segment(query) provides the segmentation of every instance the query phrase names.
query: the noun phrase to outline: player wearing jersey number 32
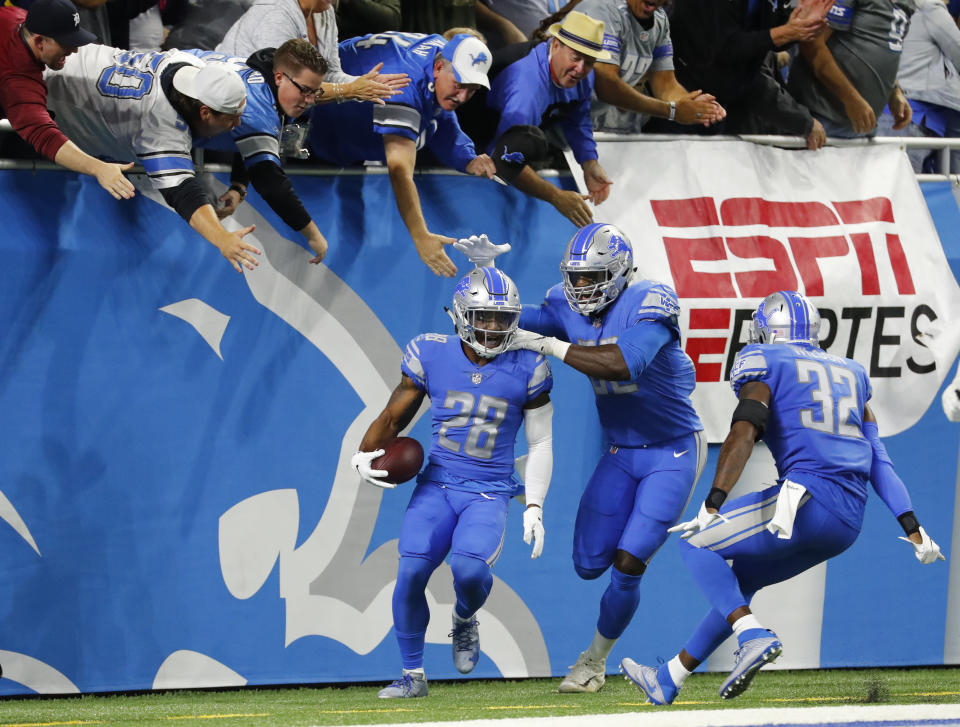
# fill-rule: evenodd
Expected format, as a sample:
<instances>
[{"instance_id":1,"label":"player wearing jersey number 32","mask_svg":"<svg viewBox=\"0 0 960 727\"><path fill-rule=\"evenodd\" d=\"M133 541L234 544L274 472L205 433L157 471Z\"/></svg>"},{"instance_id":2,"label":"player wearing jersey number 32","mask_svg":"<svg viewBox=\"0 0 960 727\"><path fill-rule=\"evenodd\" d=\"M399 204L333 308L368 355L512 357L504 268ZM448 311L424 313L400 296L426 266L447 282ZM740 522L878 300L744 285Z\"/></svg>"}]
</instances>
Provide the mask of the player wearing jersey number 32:
<instances>
[{"instance_id":1,"label":"player wearing jersey number 32","mask_svg":"<svg viewBox=\"0 0 960 727\"><path fill-rule=\"evenodd\" d=\"M525 488L514 471L514 446L519 427L523 422L529 450L525 473L526 505L523 520L524 541L533 544L533 558L539 557L543 547L542 507L552 472L552 406L548 395L553 383L547 358L529 351L507 351L516 330L521 308L516 285L498 269L477 267L459 281L452 303L458 337L428 332L409 342L401 366L402 378L383 411L369 427L352 462L363 480L380 487L395 487L381 479L387 472L371 469L371 462L384 452L381 447L409 424L426 395L430 398L433 435L425 467L404 514L399 541L399 569L393 599L393 618L404 669L400 678L378 693L381 698L426 697L428 689L422 661L429 611L425 590L431 575L449 553L456 601L452 619L453 657L456 668L464 674L474 669L480 653L476 613L485 602L492 586L491 568L502 548L509 500Z\"/></svg>"},{"instance_id":2,"label":"player wearing jersey number 32","mask_svg":"<svg viewBox=\"0 0 960 727\"><path fill-rule=\"evenodd\" d=\"M878 425L867 403L873 393L865 369L855 361L827 353L819 348L820 315L811 302L797 292L781 291L766 297L754 313L749 344L740 351L731 372L731 383L740 400L719 455L713 486L695 518L670 529L684 534L680 545L686 564L713 607L678 655L657 669L624 658L620 668L654 704L671 704L687 676L733 632L740 643L733 669L719 690L725 700L742 694L762 666L776 659L783 649L780 640L753 615L748 604L759 589L786 580L848 549L861 531L869 481L902 526L918 560L927 565L943 558L938 546L919 525L908 494L878 436ZM742 472L757 439L766 441L778 469L777 485L726 502L726 497Z\"/></svg>"}]
</instances>

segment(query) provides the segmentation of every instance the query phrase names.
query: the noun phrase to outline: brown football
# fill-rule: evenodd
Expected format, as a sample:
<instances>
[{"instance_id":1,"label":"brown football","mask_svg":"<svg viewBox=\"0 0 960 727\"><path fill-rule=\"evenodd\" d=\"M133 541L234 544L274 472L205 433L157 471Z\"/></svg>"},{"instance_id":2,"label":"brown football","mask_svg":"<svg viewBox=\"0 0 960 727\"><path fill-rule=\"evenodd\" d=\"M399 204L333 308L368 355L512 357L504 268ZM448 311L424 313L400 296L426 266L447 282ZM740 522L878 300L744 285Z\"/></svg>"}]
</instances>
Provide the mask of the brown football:
<instances>
[{"instance_id":1,"label":"brown football","mask_svg":"<svg viewBox=\"0 0 960 727\"><path fill-rule=\"evenodd\" d=\"M372 461L371 469L386 470L389 474L381 479L394 484L403 483L415 477L423 466L424 458L423 448L416 439L409 437L397 437L386 443L382 448L386 450L384 454Z\"/></svg>"}]
</instances>

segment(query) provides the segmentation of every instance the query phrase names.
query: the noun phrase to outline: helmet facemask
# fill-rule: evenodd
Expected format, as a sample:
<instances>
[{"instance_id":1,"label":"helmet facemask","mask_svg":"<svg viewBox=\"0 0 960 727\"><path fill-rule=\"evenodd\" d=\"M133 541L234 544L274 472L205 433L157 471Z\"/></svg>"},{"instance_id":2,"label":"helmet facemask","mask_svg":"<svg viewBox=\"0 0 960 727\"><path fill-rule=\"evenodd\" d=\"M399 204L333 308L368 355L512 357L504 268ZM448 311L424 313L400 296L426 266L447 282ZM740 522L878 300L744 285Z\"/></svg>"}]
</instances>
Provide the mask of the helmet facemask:
<instances>
[{"instance_id":1,"label":"helmet facemask","mask_svg":"<svg viewBox=\"0 0 960 727\"><path fill-rule=\"evenodd\" d=\"M581 267L572 267L564 261L561 266L563 290L570 306L576 311L584 315L588 315L598 312L615 300L624 286L617 286L617 275L619 271L612 271L608 268L592 269Z\"/></svg>"},{"instance_id":2,"label":"helmet facemask","mask_svg":"<svg viewBox=\"0 0 960 727\"><path fill-rule=\"evenodd\" d=\"M505 350L514 336L519 324L520 311L501 308L471 308L455 306L458 323L458 332L462 340L483 358L493 358Z\"/></svg>"}]
</instances>

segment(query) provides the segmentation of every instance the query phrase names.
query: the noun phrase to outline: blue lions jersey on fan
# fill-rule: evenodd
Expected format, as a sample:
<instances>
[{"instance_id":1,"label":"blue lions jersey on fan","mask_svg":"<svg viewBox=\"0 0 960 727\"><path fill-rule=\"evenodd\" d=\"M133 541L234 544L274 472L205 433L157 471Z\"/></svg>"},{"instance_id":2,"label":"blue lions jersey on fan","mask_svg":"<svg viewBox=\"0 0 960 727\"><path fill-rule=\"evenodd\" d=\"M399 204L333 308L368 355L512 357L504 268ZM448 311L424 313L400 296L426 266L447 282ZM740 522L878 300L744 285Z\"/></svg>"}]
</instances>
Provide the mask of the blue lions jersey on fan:
<instances>
[{"instance_id":1,"label":"blue lions jersey on fan","mask_svg":"<svg viewBox=\"0 0 960 727\"><path fill-rule=\"evenodd\" d=\"M589 346L619 343L632 374L630 381L615 382L592 378L601 425L611 444L629 448L660 442L704 429L689 398L695 386L695 370L692 362L680 346L680 331L677 319L679 307L675 292L667 285L651 280L645 280L624 289L612 304L598 316L585 316L571 309L560 284L549 289L544 303L538 306L525 305L520 322L521 328L561 338L575 344ZM648 362L634 355L635 345L649 335L659 336L664 328L669 332L669 339Z\"/></svg>"},{"instance_id":2,"label":"blue lions jersey on fan","mask_svg":"<svg viewBox=\"0 0 960 727\"><path fill-rule=\"evenodd\" d=\"M522 487L514 472L514 448L516 436L523 419L523 406L552 388L552 374L545 356L524 350L504 352L481 367L472 363L461 348L461 338L455 335L428 333L417 337L408 344L401 367L402 372L430 397L433 435L428 455L428 465L420 476L420 481L435 481L454 489L482 492L508 492L515 495Z\"/></svg>"},{"instance_id":3,"label":"blue lions jersey on fan","mask_svg":"<svg viewBox=\"0 0 960 727\"><path fill-rule=\"evenodd\" d=\"M801 484L824 506L850 525L860 528L872 460L872 447L861 432L865 405L872 395L872 388L864 367L855 361L830 354L813 345L775 343L771 344L750 344L740 351L731 372L731 384L739 396L740 387L751 381L762 381L770 387L771 393L769 421L763 438L776 461L779 477Z\"/></svg>"},{"instance_id":4,"label":"blue lions jersey on fan","mask_svg":"<svg viewBox=\"0 0 960 727\"><path fill-rule=\"evenodd\" d=\"M246 87L247 99L238 128L207 138L195 138L195 146L226 151L238 150L244 159L244 164L247 168L263 161L269 161L281 166L279 146L281 127L281 117L276 105L273 90L260 73L246 65L243 59L213 51L189 50L187 52L200 58L208 63L221 63L232 67L242 78Z\"/></svg>"},{"instance_id":5,"label":"blue lions jersey on fan","mask_svg":"<svg viewBox=\"0 0 960 727\"><path fill-rule=\"evenodd\" d=\"M415 141L419 150L425 143L439 159L449 166L462 172L477 155L473 143L461 130L455 112L443 110L437 101L433 81L433 66L436 53L448 43L442 36L411 33L387 32L347 40L340 44L339 51L343 72L358 76L363 75L380 62L384 63L381 73L407 73L411 83L383 104L364 103L326 104L315 106L311 113L310 146L318 157L340 165L360 164L364 161L385 161L384 134L398 135Z\"/></svg>"}]
</instances>

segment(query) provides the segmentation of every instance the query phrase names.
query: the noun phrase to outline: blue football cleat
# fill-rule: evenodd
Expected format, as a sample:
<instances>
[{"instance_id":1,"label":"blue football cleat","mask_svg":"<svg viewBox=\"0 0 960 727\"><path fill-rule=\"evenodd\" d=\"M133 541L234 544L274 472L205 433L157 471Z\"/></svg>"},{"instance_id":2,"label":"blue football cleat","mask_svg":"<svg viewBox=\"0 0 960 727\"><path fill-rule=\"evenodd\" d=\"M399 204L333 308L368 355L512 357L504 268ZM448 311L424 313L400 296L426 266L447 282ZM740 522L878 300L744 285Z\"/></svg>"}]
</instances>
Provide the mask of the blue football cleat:
<instances>
[{"instance_id":1,"label":"blue football cleat","mask_svg":"<svg viewBox=\"0 0 960 727\"><path fill-rule=\"evenodd\" d=\"M620 664L620 670L628 680L637 686L646 696L650 703L657 705L667 705L672 704L679 690L675 685L670 675L668 667L664 664L657 668L642 665L629 658L624 658Z\"/></svg>"},{"instance_id":2,"label":"blue football cleat","mask_svg":"<svg viewBox=\"0 0 960 727\"><path fill-rule=\"evenodd\" d=\"M378 698L409 698L424 697L428 695L428 685L425 675L421 673L413 673L409 674L405 674L398 679L379 691Z\"/></svg>"},{"instance_id":3,"label":"blue football cleat","mask_svg":"<svg viewBox=\"0 0 960 727\"><path fill-rule=\"evenodd\" d=\"M452 630L449 635L452 639L453 660L456 669L461 673L465 674L471 672L478 662L480 653L479 643L478 622L474 617L464 622L458 622L454 617Z\"/></svg>"},{"instance_id":4,"label":"blue football cleat","mask_svg":"<svg viewBox=\"0 0 960 727\"><path fill-rule=\"evenodd\" d=\"M782 652L782 644L772 631L767 631L768 636L760 636L744 641L735 653L735 666L721 686L719 693L722 699L729 699L740 695L748 688L758 670L765 664L773 662Z\"/></svg>"}]
</instances>

